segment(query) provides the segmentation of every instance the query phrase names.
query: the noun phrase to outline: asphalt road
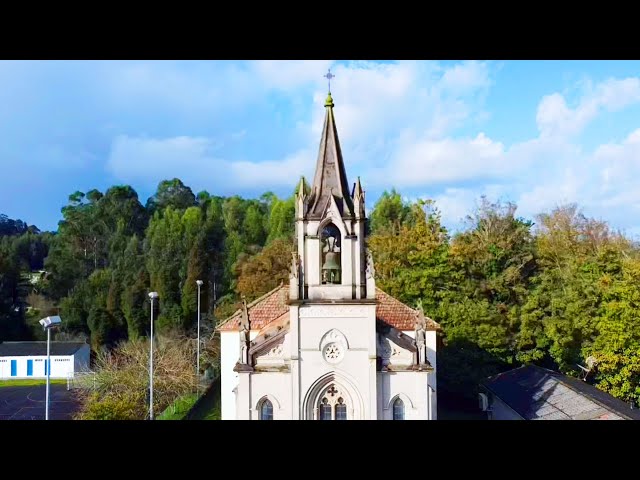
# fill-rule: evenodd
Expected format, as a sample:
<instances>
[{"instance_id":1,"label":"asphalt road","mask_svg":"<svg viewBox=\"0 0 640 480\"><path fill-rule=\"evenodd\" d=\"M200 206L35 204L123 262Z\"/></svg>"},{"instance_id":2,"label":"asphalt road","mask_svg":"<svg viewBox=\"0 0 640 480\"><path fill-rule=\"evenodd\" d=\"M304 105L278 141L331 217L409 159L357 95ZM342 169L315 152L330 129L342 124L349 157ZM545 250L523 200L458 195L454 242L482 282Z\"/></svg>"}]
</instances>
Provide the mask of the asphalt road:
<instances>
[{"instance_id":1,"label":"asphalt road","mask_svg":"<svg viewBox=\"0 0 640 480\"><path fill-rule=\"evenodd\" d=\"M45 420L45 385L32 386L0 387L0 420ZM49 419L54 420L71 420L74 414L79 408L79 403L75 398L73 390L67 392L66 385L50 385L50 402Z\"/></svg>"}]
</instances>

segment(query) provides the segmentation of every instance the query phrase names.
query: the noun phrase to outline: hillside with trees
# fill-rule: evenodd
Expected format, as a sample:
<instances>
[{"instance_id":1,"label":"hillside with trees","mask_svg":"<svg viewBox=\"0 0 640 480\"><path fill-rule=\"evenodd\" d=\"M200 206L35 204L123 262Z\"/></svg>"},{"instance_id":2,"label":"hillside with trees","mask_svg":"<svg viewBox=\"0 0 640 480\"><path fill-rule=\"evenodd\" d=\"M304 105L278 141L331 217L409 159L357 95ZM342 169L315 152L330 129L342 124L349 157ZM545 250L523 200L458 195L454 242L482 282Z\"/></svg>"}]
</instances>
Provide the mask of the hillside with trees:
<instances>
[{"instance_id":1,"label":"hillside with trees","mask_svg":"<svg viewBox=\"0 0 640 480\"><path fill-rule=\"evenodd\" d=\"M438 353L439 399L474 402L478 380L529 361L576 376L589 355L598 361L590 382L624 400L640 402L640 247L602 221L585 217L575 205L562 206L531 219L517 217L515 204L483 202L468 218L466 227L457 233L448 232L433 201L406 202L395 190L383 194L370 212L368 244L374 256L377 286L411 306L419 305L443 327L442 345ZM88 338L96 351L113 348L123 340L142 340L149 331L148 291L159 291L158 332L191 336L196 320L196 279L206 280L202 291L203 321L209 325L236 310L243 294L250 301L288 279L290 254L293 249L294 196L282 200L269 191L257 199L214 196L205 191L195 194L177 178L161 182L155 194L143 204L131 186L114 186L103 193L97 190L70 194L56 233L42 232L19 221L0 216L0 339L33 339L42 334L34 323L40 315L58 313L63 317L65 335ZM40 269L47 273L34 277L31 273Z\"/></svg>"}]
</instances>

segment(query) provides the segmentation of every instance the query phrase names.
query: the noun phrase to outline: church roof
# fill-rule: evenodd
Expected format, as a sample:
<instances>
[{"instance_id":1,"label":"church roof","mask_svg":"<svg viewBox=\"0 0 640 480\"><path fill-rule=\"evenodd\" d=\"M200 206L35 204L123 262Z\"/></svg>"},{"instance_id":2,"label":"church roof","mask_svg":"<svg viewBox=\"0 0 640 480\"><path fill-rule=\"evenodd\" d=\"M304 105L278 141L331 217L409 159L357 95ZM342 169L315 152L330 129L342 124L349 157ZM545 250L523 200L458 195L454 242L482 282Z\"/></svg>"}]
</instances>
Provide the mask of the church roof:
<instances>
[{"instance_id":1,"label":"church roof","mask_svg":"<svg viewBox=\"0 0 640 480\"><path fill-rule=\"evenodd\" d=\"M348 183L333 112L334 105L330 92L325 103L326 112L315 173L310 195L308 215L312 217L320 217L330 202L330 197L333 196L343 216L353 216L354 212L352 200Z\"/></svg>"},{"instance_id":2,"label":"church roof","mask_svg":"<svg viewBox=\"0 0 640 480\"><path fill-rule=\"evenodd\" d=\"M281 285L247 305L251 330L261 330L275 321L287 323L289 310L288 299L289 286ZM418 310L411 308L380 289L376 287L376 316L379 321L397 329L406 331L414 329L416 318L418 314ZM218 330L223 331L233 331L238 330L242 312L238 310L230 317L219 325ZM441 325L426 316L426 330L439 330Z\"/></svg>"},{"instance_id":3,"label":"church roof","mask_svg":"<svg viewBox=\"0 0 640 480\"><path fill-rule=\"evenodd\" d=\"M288 285L280 285L247 305L248 312L251 330L259 330L283 315L288 314L289 310L288 299L289 289ZM218 329L222 331L233 330L239 330L242 311L240 308L230 317L221 323Z\"/></svg>"},{"instance_id":4,"label":"church roof","mask_svg":"<svg viewBox=\"0 0 640 480\"><path fill-rule=\"evenodd\" d=\"M376 288L376 301L377 299L376 315L377 319L399 330L413 330L415 327L415 321L419 311L410 307L378 288ZM426 322L425 330L440 330L440 325L430 318L425 316Z\"/></svg>"}]
</instances>

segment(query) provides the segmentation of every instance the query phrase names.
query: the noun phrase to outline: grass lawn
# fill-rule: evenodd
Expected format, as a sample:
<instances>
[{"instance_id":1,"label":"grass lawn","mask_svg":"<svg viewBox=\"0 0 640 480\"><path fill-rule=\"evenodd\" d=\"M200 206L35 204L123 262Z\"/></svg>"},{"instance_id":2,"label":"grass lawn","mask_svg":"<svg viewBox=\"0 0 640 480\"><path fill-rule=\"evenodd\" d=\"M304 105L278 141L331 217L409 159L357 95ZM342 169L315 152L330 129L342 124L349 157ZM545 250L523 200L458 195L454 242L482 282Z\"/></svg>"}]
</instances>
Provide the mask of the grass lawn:
<instances>
[{"instance_id":1,"label":"grass lawn","mask_svg":"<svg viewBox=\"0 0 640 480\"><path fill-rule=\"evenodd\" d=\"M190 420L220 420L221 418L220 378L218 378L204 394L200 403L190 413L187 419Z\"/></svg>"},{"instance_id":2,"label":"grass lawn","mask_svg":"<svg viewBox=\"0 0 640 480\"><path fill-rule=\"evenodd\" d=\"M163 412L157 418L157 420L182 420L198 399L198 394L194 393L193 394L189 394L179 398Z\"/></svg>"},{"instance_id":3,"label":"grass lawn","mask_svg":"<svg viewBox=\"0 0 640 480\"><path fill-rule=\"evenodd\" d=\"M46 385L46 379L17 379L15 380L0 380L0 387L36 386L41 385ZM66 384L68 380L64 379L50 379L50 384Z\"/></svg>"},{"instance_id":4,"label":"grass lawn","mask_svg":"<svg viewBox=\"0 0 640 480\"><path fill-rule=\"evenodd\" d=\"M158 420L220 420L221 414L220 410L221 406L220 395L220 379L218 378L211 387L203 393L201 401L195 405L200 395L195 393L189 394L179 398L156 418Z\"/></svg>"}]
</instances>

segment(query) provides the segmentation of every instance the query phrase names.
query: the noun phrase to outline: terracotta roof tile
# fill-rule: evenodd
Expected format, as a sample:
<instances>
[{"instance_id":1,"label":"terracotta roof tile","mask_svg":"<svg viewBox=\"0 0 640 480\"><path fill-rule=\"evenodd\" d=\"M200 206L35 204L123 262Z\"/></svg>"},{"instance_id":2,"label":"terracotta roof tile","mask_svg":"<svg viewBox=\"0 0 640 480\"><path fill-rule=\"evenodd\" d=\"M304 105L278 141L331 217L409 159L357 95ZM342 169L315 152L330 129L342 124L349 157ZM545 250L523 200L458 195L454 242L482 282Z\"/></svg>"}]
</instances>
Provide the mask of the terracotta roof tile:
<instances>
[{"instance_id":1,"label":"terracotta roof tile","mask_svg":"<svg viewBox=\"0 0 640 480\"><path fill-rule=\"evenodd\" d=\"M276 320L287 321L289 309L288 300L289 286L282 285L252 302L247 306L252 330L261 330ZM376 288L376 317L381 321L400 330L413 330L415 326L415 319L419 311L411 308L378 288ZM238 310L217 328L221 331L231 331L238 330L241 317L241 310ZM440 330L439 324L426 316L427 323L426 330Z\"/></svg>"},{"instance_id":2,"label":"terracotta roof tile","mask_svg":"<svg viewBox=\"0 0 640 480\"><path fill-rule=\"evenodd\" d=\"M376 315L378 319L391 326L400 330L414 330L415 326L415 319L418 314L418 310L411 308L380 289L376 287L376 298L377 302ZM436 330L440 329L440 325L430 318L425 316L427 323L426 330Z\"/></svg>"},{"instance_id":3,"label":"terracotta roof tile","mask_svg":"<svg viewBox=\"0 0 640 480\"><path fill-rule=\"evenodd\" d=\"M259 330L284 314L289 312L288 297L289 289L289 285L281 285L247 305L251 330ZM242 311L240 308L217 328L222 331L238 330L241 317Z\"/></svg>"}]
</instances>

